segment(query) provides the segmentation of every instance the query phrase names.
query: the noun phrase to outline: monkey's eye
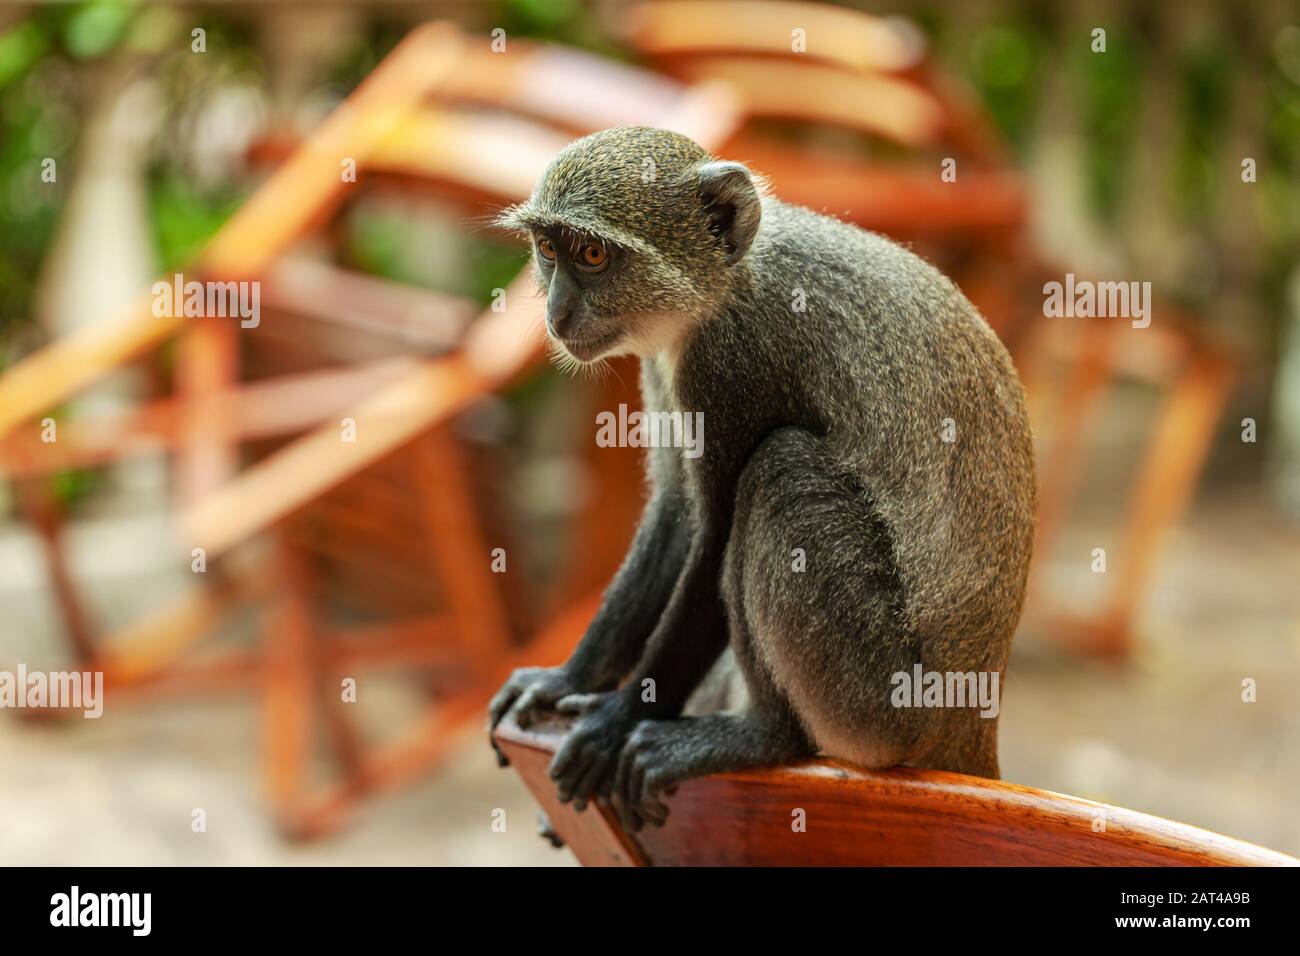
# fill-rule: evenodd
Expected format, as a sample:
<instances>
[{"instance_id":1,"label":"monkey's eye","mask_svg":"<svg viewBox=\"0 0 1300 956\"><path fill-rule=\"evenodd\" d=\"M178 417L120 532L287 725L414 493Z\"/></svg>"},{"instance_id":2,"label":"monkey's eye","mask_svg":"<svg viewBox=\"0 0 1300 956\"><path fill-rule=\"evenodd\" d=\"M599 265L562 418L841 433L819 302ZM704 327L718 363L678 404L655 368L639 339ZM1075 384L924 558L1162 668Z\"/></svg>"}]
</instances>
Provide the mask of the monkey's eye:
<instances>
[{"instance_id":1,"label":"monkey's eye","mask_svg":"<svg viewBox=\"0 0 1300 956\"><path fill-rule=\"evenodd\" d=\"M604 269L608 262L608 253L606 249L596 244L584 244L579 249L576 261L578 266L586 271L593 272L598 272Z\"/></svg>"},{"instance_id":2,"label":"monkey's eye","mask_svg":"<svg viewBox=\"0 0 1300 956\"><path fill-rule=\"evenodd\" d=\"M554 261L556 254L556 250L551 240L545 237L542 237L537 240L536 246L538 251L542 258L548 261Z\"/></svg>"}]
</instances>

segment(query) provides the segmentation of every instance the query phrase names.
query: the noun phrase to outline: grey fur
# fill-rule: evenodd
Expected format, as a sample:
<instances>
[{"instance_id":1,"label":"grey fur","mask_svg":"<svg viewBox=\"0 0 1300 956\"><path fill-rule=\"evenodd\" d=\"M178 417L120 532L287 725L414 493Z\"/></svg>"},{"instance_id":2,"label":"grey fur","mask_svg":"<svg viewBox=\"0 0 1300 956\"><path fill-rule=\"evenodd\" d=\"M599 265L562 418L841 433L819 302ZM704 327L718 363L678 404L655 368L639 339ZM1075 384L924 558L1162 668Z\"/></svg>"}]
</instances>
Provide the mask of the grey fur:
<instances>
[{"instance_id":1,"label":"grey fur","mask_svg":"<svg viewBox=\"0 0 1300 956\"><path fill-rule=\"evenodd\" d=\"M1021 610L1031 551L1035 497L1033 453L1021 386L1004 347L967 299L935 268L889 240L768 196L739 164L719 164L678 135L641 128L600 132L568 146L543 177L532 199L506 217L512 226L595 238L620 249L610 275L586 287L569 319L577 338L616 336L604 354L639 353L646 408L704 413L708 436L702 458L690 461L671 448L651 451L651 499L631 551L574 658L563 669L516 674L493 702L493 723L513 706L521 714L579 692L605 692L572 730L551 767L563 799L609 794L631 828L664 819L661 791L689 776L785 760L821 750L874 767L905 763L997 777L996 723L971 708L901 708L890 705L891 675L920 663L926 671L1003 672ZM730 642L751 697L744 713L683 719L681 708ZM659 155L660 180L646 184L634 175L644 154ZM656 681L657 700L642 701L643 679ZM806 552L806 571L792 569L795 548ZM945 419L955 423L956 441L943 441Z\"/></svg>"}]
</instances>

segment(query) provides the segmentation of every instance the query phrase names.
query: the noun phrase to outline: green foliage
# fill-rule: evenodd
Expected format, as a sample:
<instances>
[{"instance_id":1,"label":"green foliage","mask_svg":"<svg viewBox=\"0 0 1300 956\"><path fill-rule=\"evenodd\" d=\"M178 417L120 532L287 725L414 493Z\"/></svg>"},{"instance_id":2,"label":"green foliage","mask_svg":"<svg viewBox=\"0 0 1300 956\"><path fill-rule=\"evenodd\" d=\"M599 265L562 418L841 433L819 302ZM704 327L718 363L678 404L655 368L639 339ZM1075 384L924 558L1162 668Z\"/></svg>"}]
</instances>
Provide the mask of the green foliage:
<instances>
[{"instance_id":1,"label":"green foliage","mask_svg":"<svg viewBox=\"0 0 1300 956\"><path fill-rule=\"evenodd\" d=\"M524 37L555 42L595 52L616 59L627 59L628 53L604 31L599 17L593 15L587 5L577 0L498 0L491 22L492 28L500 27L506 31L507 37Z\"/></svg>"},{"instance_id":2,"label":"green foliage","mask_svg":"<svg viewBox=\"0 0 1300 956\"><path fill-rule=\"evenodd\" d=\"M69 57L62 46L63 25L68 11L40 10L0 34L0 225L0 345L29 314L34 278L50 241L65 194L64 184L73 173L70 157L79 129L80 102ZM57 175L56 182L42 182L43 162L52 158Z\"/></svg>"},{"instance_id":3,"label":"green foliage","mask_svg":"<svg viewBox=\"0 0 1300 956\"><path fill-rule=\"evenodd\" d=\"M1024 18L1015 18L980 29L969 44L968 75L983 99L994 123L1003 135L1016 147L1023 148L1031 129L1041 87L1045 56L1045 37L1034 23Z\"/></svg>"},{"instance_id":4,"label":"green foliage","mask_svg":"<svg viewBox=\"0 0 1300 956\"><path fill-rule=\"evenodd\" d=\"M28 71L46 51L48 44L47 35L35 21L24 21L0 36L0 88L4 88L17 79L25 75Z\"/></svg>"},{"instance_id":5,"label":"green foliage","mask_svg":"<svg viewBox=\"0 0 1300 956\"><path fill-rule=\"evenodd\" d=\"M1122 27L1111 26L1107 31L1105 52L1093 52L1089 34L1076 37L1067 63L1077 78L1084 142L1087 148L1086 165L1088 192L1096 214L1105 221L1113 221L1123 203L1126 178L1130 168L1132 146L1140 132L1137 127L1142 100L1143 80L1139 47L1133 35Z\"/></svg>"},{"instance_id":6,"label":"green foliage","mask_svg":"<svg viewBox=\"0 0 1300 956\"><path fill-rule=\"evenodd\" d=\"M202 247L238 207L244 197L229 185L211 189L202 189L174 168L162 167L154 172L149 193L151 220L161 267L164 271L173 270L193 261Z\"/></svg>"},{"instance_id":7,"label":"green foliage","mask_svg":"<svg viewBox=\"0 0 1300 956\"><path fill-rule=\"evenodd\" d=\"M1180 143L1172 183L1172 193L1188 220L1195 220L1214 208L1214 202L1225 181L1232 182L1234 167L1221 168L1222 158L1218 148L1221 135L1227 124L1233 77L1239 66L1231 48L1220 38L1209 40L1187 51L1180 65L1181 117Z\"/></svg>"},{"instance_id":8,"label":"green foliage","mask_svg":"<svg viewBox=\"0 0 1300 956\"><path fill-rule=\"evenodd\" d=\"M123 37L136 11L137 3L126 0L92 0L74 7L63 28L63 46L72 56L82 60L97 58L109 52Z\"/></svg>"}]
</instances>

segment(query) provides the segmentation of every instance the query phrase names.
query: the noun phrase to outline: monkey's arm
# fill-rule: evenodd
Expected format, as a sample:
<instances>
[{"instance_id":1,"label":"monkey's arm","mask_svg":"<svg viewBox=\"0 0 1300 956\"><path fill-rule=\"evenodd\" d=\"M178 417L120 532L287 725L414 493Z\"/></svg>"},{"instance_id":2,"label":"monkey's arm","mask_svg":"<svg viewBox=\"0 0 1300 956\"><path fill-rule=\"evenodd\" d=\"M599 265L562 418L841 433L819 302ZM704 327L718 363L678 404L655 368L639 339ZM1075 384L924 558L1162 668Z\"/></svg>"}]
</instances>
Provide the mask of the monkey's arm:
<instances>
[{"instance_id":1,"label":"monkey's arm","mask_svg":"<svg viewBox=\"0 0 1300 956\"><path fill-rule=\"evenodd\" d=\"M723 602L719 590L723 551L722 543L713 531L704 531L694 541L668 605L648 641L633 678L622 691L634 711L634 720L671 718L679 715L690 695L708 673L727 644L728 635ZM646 680L653 680L653 696L643 685Z\"/></svg>"},{"instance_id":2,"label":"monkey's arm","mask_svg":"<svg viewBox=\"0 0 1300 956\"><path fill-rule=\"evenodd\" d=\"M668 601L687 555L690 539L689 509L680 457L674 448L659 447L650 449L647 461L651 492L628 553L602 599L601 606L569 661L557 668L524 668L515 671L490 703L490 734L507 713L512 711L521 726L526 726L535 710L552 707L564 697L604 692L614 688L635 664ZM653 363L641 363L641 390L648 408L663 407L663 383ZM506 758L497 750L499 760L504 767Z\"/></svg>"},{"instance_id":3,"label":"monkey's arm","mask_svg":"<svg viewBox=\"0 0 1300 956\"><path fill-rule=\"evenodd\" d=\"M526 725L535 710L552 706L565 696L610 690L633 668L669 599L687 555L689 540L687 505L679 489L668 483L652 492L626 558L603 597L602 604L568 662L557 668L523 668L515 671L490 704L490 722L492 730L512 708L521 725Z\"/></svg>"},{"instance_id":4,"label":"monkey's arm","mask_svg":"<svg viewBox=\"0 0 1300 956\"><path fill-rule=\"evenodd\" d=\"M647 505L627 556L603 598L601 606L584 636L565 667L589 692L613 689L637 662L669 600L688 555L689 538L687 504L679 492L671 489L655 493Z\"/></svg>"},{"instance_id":5,"label":"monkey's arm","mask_svg":"<svg viewBox=\"0 0 1300 956\"><path fill-rule=\"evenodd\" d=\"M697 532L675 589L650 638L634 676L621 690L592 699L593 707L573 728L553 760L549 771L563 802L575 797L581 804L593 795L608 792L625 738L640 720L677 717L690 694L707 673L727 644L727 628L718 585L722 555L721 537L713 530L702 530Z\"/></svg>"}]
</instances>

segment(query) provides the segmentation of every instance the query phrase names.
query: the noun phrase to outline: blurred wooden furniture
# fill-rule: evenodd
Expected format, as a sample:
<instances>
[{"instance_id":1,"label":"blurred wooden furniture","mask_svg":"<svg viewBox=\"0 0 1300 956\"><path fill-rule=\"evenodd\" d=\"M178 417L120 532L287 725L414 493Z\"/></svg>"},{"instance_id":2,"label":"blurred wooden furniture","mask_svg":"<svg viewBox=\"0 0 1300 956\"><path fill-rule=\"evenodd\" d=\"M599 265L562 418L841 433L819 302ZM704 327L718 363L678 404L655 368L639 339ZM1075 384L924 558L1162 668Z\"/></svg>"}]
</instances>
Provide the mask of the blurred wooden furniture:
<instances>
[{"instance_id":1,"label":"blurred wooden furniture","mask_svg":"<svg viewBox=\"0 0 1300 956\"><path fill-rule=\"evenodd\" d=\"M544 355L539 302L531 276L518 279L483 313L456 299L282 257L298 239L322 228L390 152L420 153L431 141L442 146L417 174L423 185L461 198L478 212L524 197L551 154L570 137L523 118L506 124L520 149L489 135L503 126L502 109L526 116L531 97L555 103L574 87L598 89L605 66L591 57L494 60L498 71L488 113L460 112L458 128L430 120L480 54L479 44L446 24L417 28L313 135L298 146L210 242L186 279L265 282L265 328L241 329L236 320L158 315L149 294L121 315L31 354L0 378L0 468L34 481L29 510L47 545L50 572L82 667L102 669L113 695L260 683L263 696L266 779L278 820L287 833L306 837L331 831L362 796L392 788L434 766L466 726L480 726L487 701L513 666L564 657L595 610L592 602L623 554L643 485L635 450L588 449L594 480L592 499L578 514L575 552L583 556L553 595L535 641L516 649L500 577L490 572L491 551L465 449L450 430L460 412L536 369ZM36 479L58 468L103 463L161 448L175 456L178 492L175 520L178 555L208 562L203 584L115 635L94 635L63 556L56 515ZM57 444L42 443L32 420L101 376L177 336L176 393L109 421L66 419ZM690 89L624 68L618 94L584 101L599 119L679 128L707 146L728 133L734 122L729 98L707 88ZM357 668L397 663L431 669L436 692L426 717L394 743L368 747L344 712L338 683ZM369 574L375 585L418 596L420 567L443 600L439 613L392 618L336 634L323 618L322 551L346 566L345 581ZM195 646L225 615L246 602L267 612L261 643L200 658ZM311 787L314 729L318 715L340 772L324 789ZM616 378L592 400L636 402L634 378ZM506 62L522 65L514 86L501 84ZM339 174L346 159L356 162L358 183ZM300 322L315 323L307 337L293 331ZM271 443L248 463L250 445ZM341 438L345 418L357 438ZM252 363L261 378L242 379Z\"/></svg>"},{"instance_id":2,"label":"blurred wooden furniture","mask_svg":"<svg viewBox=\"0 0 1300 956\"><path fill-rule=\"evenodd\" d=\"M497 729L497 742L551 821L556 832L585 866L1297 866L1300 860L1244 842L1152 816L1060 794L953 773L905 768L874 772L823 759L787 767L716 775L686 782L665 800L671 811L665 826L629 834L608 809L595 805L582 812L559 802L546 770L565 729L558 723L524 731L508 719Z\"/></svg>"},{"instance_id":3,"label":"blurred wooden furniture","mask_svg":"<svg viewBox=\"0 0 1300 956\"><path fill-rule=\"evenodd\" d=\"M1159 302L1150 327L1132 331L1126 319L1048 319L1022 354L1022 370L1039 441L1040 491L1029 614L1041 622L1071 651L1102 657L1122 657L1130 651L1133 626L1153 577L1162 546L1189 505L1235 379L1235 365L1227 348L1197 332L1192 319ZM1047 556L1058 542L1087 463L1089 447L1105 398L1119 383L1137 384L1157 392L1159 407L1130 481L1120 528L1099 531L1074 561L1090 561L1092 547L1104 547L1107 557L1106 574L1111 586L1095 610L1087 612L1052 594L1043 574Z\"/></svg>"}]
</instances>

